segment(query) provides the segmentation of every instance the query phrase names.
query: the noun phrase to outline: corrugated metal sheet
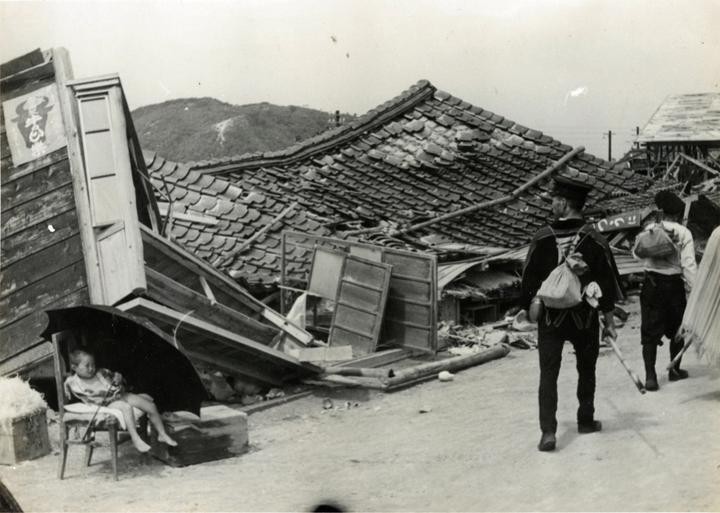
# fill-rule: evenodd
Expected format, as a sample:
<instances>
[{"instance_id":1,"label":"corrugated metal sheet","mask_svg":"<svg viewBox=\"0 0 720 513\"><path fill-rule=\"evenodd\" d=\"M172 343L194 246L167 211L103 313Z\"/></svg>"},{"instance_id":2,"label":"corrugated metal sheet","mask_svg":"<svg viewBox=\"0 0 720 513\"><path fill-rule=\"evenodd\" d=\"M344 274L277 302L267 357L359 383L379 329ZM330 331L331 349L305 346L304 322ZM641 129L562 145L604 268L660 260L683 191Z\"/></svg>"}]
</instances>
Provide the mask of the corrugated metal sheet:
<instances>
[{"instance_id":1,"label":"corrugated metal sheet","mask_svg":"<svg viewBox=\"0 0 720 513\"><path fill-rule=\"evenodd\" d=\"M642 130L638 140L645 143L659 142L720 141L720 93L704 93L700 94L693 94L673 95L666 98Z\"/></svg>"}]
</instances>

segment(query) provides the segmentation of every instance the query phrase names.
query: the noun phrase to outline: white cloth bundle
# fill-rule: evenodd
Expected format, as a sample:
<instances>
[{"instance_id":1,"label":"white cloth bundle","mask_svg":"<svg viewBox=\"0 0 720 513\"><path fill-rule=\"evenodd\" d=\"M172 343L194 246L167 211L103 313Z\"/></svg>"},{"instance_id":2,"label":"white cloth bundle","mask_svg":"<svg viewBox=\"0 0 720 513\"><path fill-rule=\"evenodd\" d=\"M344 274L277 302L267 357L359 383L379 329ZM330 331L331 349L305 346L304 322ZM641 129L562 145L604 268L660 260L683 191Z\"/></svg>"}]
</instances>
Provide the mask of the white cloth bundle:
<instances>
[{"instance_id":1,"label":"white cloth bundle","mask_svg":"<svg viewBox=\"0 0 720 513\"><path fill-rule=\"evenodd\" d=\"M720 226L713 231L708 241L704 255L698 269L694 285L689 296L681 327L680 333L684 340L693 342L699 356L704 357L708 364L720 367Z\"/></svg>"},{"instance_id":2,"label":"white cloth bundle","mask_svg":"<svg viewBox=\"0 0 720 513\"><path fill-rule=\"evenodd\" d=\"M87 415L92 416L98 408L98 406L81 403L72 403L64 406L65 411L72 414ZM119 425L123 430L126 429L126 425L125 420L121 411L117 409L104 406L99 407L98 415L111 415L117 418ZM144 414L139 408L133 406L133 411L136 419L140 418L140 416Z\"/></svg>"}]
</instances>

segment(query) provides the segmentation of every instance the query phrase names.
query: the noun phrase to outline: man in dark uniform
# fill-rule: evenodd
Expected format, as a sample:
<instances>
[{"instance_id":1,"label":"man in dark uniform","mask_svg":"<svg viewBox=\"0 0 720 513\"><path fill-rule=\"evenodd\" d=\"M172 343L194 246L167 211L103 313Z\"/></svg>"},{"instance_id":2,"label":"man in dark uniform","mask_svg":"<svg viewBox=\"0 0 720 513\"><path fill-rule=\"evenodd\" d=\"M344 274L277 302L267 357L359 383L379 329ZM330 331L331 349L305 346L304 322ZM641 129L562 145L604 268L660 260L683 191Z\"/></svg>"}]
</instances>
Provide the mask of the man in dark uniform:
<instances>
[{"instance_id":1,"label":"man in dark uniform","mask_svg":"<svg viewBox=\"0 0 720 513\"><path fill-rule=\"evenodd\" d=\"M559 263L561 247L564 255L574 252L580 253L589 269L579 277L583 289L594 281L603 293L596 303L604 318L603 337L616 337L613 315L616 300L621 296L617 268L606 240L591 226L586 224L581 212L587 196L591 189L589 176L579 173L572 178L556 176L552 196L552 211L554 219L551 224L540 229L532 240L525 263L522 281L524 308L529 307L542 283ZM603 425L594 418L595 369L599 350L599 318L597 309L584 301L571 309L544 309L538 320L538 348L540 369L539 400L539 418L542 435L538 448L541 452L554 450L556 443L557 380L560 368L564 342L568 340L572 343L576 354L578 377L577 395L579 403L577 414L578 433L589 433L600 431Z\"/></svg>"}]
</instances>

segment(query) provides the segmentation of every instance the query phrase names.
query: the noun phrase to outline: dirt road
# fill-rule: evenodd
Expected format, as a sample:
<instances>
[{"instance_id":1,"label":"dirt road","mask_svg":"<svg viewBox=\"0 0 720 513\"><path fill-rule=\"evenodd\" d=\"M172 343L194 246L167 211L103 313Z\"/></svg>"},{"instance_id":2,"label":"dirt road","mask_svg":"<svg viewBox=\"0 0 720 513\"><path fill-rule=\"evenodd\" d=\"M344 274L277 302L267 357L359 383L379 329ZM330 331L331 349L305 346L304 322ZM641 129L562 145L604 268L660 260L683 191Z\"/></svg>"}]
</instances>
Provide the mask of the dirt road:
<instances>
[{"instance_id":1,"label":"dirt road","mask_svg":"<svg viewBox=\"0 0 720 513\"><path fill-rule=\"evenodd\" d=\"M433 381L391 394L348 392L333 396L334 409L322 410L323 393L250 415L251 452L241 457L178 469L140 459L126 443L120 465L120 482L113 482L106 453L99 452L96 464L86 470L81 465L82 450L72 450L65 482L56 480L57 455L11 467L0 467L0 476L27 511L306 511L319 501L337 501L350 510L375 511L653 511L720 510L720 372L710 370L691 353L685 359L690 379L669 384L663 372L660 392L639 394L609 349L602 349L598 365L597 418L603 420L603 432L578 436L574 420L576 375L571 345L567 343L560 378L558 451L542 454L535 449L540 435L536 420L537 352L513 350L508 357L457 373L454 382ZM620 331L619 344L636 370L641 372L638 305L632 304L630 321ZM661 348L663 366L667 359L667 344Z\"/></svg>"}]
</instances>

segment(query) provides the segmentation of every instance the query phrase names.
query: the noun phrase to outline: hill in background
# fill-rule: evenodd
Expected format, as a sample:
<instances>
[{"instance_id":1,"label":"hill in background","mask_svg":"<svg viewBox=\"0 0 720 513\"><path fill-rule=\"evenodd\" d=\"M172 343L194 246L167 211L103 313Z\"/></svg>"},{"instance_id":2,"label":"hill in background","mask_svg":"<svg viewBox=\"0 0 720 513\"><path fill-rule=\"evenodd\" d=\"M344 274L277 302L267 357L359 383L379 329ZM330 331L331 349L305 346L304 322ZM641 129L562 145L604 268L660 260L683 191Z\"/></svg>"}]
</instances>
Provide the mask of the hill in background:
<instances>
[{"instance_id":1,"label":"hill in background","mask_svg":"<svg viewBox=\"0 0 720 513\"><path fill-rule=\"evenodd\" d=\"M252 104L239 106L228 104L212 98L192 98L188 99L178 99L139 108L132 112L133 121L143 149L154 151L168 159L181 162L240 155L248 152L280 150L331 128L332 114L323 111L295 106L279 106L267 103Z\"/></svg>"}]
</instances>

